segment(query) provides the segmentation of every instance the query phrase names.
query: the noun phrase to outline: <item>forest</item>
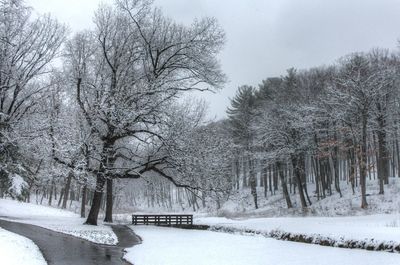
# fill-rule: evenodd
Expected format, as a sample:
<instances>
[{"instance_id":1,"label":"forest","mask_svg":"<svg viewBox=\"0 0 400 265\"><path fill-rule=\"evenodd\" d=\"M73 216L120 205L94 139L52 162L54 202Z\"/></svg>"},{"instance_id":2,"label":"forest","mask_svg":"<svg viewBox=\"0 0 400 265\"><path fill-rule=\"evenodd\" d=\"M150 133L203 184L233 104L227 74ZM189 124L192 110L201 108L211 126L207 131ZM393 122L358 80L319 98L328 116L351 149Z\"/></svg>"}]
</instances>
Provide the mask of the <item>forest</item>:
<instances>
[{"instance_id":1,"label":"forest","mask_svg":"<svg viewBox=\"0 0 400 265\"><path fill-rule=\"evenodd\" d=\"M0 6L0 197L9 197L23 201L69 208L75 204L87 224L96 225L100 214L106 222L113 222L113 211L160 209L164 211L217 211L238 194L250 194L253 208L257 209L261 199L277 195L284 200L286 208L297 208L304 212L314 203L336 194L342 197L344 192L360 193L359 206L368 210L367 182L371 182L383 195L389 184L389 178L400 177L399 133L400 113L400 53L380 48L345 55L329 65L307 69L290 68L280 77L265 77L258 86L244 85L238 88L224 119L210 120L207 114L207 104L193 96L192 91L217 92L229 81L222 70L218 57L226 41L225 33L216 19L207 17L186 26L175 22L147 0L118 0L112 5L102 4L94 14L94 28L71 34L67 26L48 15L37 16L22 0L3 1Z\"/></svg>"}]
</instances>

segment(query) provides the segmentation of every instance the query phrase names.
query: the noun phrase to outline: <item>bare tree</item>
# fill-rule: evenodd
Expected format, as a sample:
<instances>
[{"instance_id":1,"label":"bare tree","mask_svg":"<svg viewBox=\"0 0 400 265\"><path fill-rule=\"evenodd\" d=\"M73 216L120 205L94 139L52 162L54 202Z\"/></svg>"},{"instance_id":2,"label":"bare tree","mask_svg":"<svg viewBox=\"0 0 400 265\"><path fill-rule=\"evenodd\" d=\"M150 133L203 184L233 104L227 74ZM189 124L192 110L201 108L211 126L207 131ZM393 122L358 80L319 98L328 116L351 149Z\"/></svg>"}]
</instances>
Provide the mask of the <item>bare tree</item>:
<instances>
[{"instance_id":1,"label":"bare tree","mask_svg":"<svg viewBox=\"0 0 400 265\"><path fill-rule=\"evenodd\" d=\"M96 29L93 33L96 39L93 55L80 55L91 49L84 49L76 40L69 49L69 62L75 73L79 73L83 68L86 75L75 78L76 94L77 102L93 135L97 137L99 144L98 152L95 156L98 166L96 170L97 182L91 209L87 220L87 224L96 224L104 187L107 182L107 194L106 221L112 221L112 180L119 177L132 178L138 177L138 173L130 168L123 169L118 166L126 157L119 151L122 144L128 139L145 143L161 137L158 127L167 114L165 110L169 103L186 91L195 90L212 90L220 87L225 78L215 57L224 43L224 34L214 19L207 19L196 21L189 27L177 24L162 15L160 11L151 7L147 1L118 1L116 6L101 6L95 16ZM88 58L93 58L93 63L86 63ZM143 166L141 173L145 171Z\"/></svg>"},{"instance_id":2,"label":"bare tree","mask_svg":"<svg viewBox=\"0 0 400 265\"><path fill-rule=\"evenodd\" d=\"M394 81L385 75L388 69L378 69L371 67L371 62L365 54L357 53L341 59L340 71L336 80L336 85L330 94L332 103L336 111L337 116L345 125L349 130L355 142L359 164L360 181L361 189L361 208L367 208L368 204L366 198L366 180L368 168L367 166L368 138L371 126L371 119L376 106L380 106L377 100L383 98L387 93L385 88Z\"/></svg>"},{"instance_id":3,"label":"bare tree","mask_svg":"<svg viewBox=\"0 0 400 265\"><path fill-rule=\"evenodd\" d=\"M0 2L0 148L1 156L0 156L3 172L12 172L11 168L3 168L3 165L16 165L21 156L18 152L18 142L22 133L21 129L25 126L21 125L26 118L33 113L43 99L48 96L48 91L50 88L48 75L51 70L51 63L58 54L60 47L64 40L66 32L66 28L55 20L48 16L40 16L34 19L31 18L31 9L25 6L23 1L17 0L6 0Z\"/></svg>"}]
</instances>

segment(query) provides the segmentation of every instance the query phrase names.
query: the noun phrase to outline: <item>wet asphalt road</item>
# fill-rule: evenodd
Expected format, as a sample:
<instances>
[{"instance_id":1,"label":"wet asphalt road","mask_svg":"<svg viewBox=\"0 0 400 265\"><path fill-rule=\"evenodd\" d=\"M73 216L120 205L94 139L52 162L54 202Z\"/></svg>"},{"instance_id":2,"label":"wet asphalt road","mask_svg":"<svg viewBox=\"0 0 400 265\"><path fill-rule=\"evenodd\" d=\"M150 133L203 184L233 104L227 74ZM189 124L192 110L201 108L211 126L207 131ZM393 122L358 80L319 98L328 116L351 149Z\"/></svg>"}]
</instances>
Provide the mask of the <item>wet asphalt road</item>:
<instances>
[{"instance_id":1,"label":"wet asphalt road","mask_svg":"<svg viewBox=\"0 0 400 265\"><path fill-rule=\"evenodd\" d=\"M26 237L32 240L40 249L45 259L49 265L121 265L126 265L130 264L122 259L123 253L123 249L134 245L140 243L140 238L134 234L132 230L125 226L121 225L112 226L113 230L119 239L119 244L116 246L109 246L96 244L88 241L46 229L33 225L0 220L0 227L12 232Z\"/></svg>"}]
</instances>

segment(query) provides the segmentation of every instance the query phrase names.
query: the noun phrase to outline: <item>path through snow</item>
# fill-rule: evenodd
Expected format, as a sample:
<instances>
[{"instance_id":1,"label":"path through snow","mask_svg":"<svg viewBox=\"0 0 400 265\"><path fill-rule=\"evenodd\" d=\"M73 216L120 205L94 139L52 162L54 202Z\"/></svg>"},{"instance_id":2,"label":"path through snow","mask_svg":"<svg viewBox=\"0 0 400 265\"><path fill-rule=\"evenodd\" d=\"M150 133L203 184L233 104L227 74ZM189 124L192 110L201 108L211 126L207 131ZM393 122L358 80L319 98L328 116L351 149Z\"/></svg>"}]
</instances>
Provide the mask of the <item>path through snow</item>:
<instances>
[{"instance_id":1,"label":"path through snow","mask_svg":"<svg viewBox=\"0 0 400 265\"><path fill-rule=\"evenodd\" d=\"M118 227L117 230L132 240L120 240L127 243L122 246L113 246L101 245L90 242L74 237L32 225L28 224L18 223L0 220L0 227L21 235L30 239L35 242L42 252L49 265L107 265L111 264L116 265L128 265L128 263L122 259L123 249L128 246L132 246L136 241L136 237L130 237L130 231L124 231L123 227ZM42 265L47 263L32 263L28 260L23 260L17 265ZM31 249L24 249L22 254L31 252ZM0 258L1 264L9 264L4 262L1 255Z\"/></svg>"},{"instance_id":2,"label":"path through snow","mask_svg":"<svg viewBox=\"0 0 400 265\"><path fill-rule=\"evenodd\" d=\"M95 243L111 245L116 245L119 241L110 226L103 225L100 221L98 226L84 225L85 219L76 214L69 211L29 203L25 203L6 199L0 199L0 219L10 220L11 221L31 224L46 228L55 231L71 235L82 238Z\"/></svg>"}]
</instances>

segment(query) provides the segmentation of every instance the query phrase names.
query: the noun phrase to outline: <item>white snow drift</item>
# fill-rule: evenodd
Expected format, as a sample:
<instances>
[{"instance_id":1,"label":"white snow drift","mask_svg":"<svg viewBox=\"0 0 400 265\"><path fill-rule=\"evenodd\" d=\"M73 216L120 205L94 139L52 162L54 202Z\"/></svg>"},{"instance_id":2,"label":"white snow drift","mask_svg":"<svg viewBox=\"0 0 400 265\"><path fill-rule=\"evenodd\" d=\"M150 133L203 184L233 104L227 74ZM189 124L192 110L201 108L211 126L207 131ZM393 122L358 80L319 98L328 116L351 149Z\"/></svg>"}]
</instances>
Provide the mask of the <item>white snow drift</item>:
<instances>
[{"instance_id":1,"label":"white snow drift","mask_svg":"<svg viewBox=\"0 0 400 265\"><path fill-rule=\"evenodd\" d=\"M69 211L28 203L24 203L12 200L0 199L0 218L11 221L32 224L55 231L79 237L92 242L97 243L111 245L116 245L118 242L117 236L113 232L111 228L100 223L98 226L85 225L83 224L85 220L78 215Z\"/></svg>"},{"instance_id":2,"label":"white snow drift","mask_svg":"<svg viewBox=\"0 0 400 265\"><path fill-rule=\"evenodd\" d=\"M40 251L38 247L30 240L26 238L16 234L10 232L0 228L0 250L1 264L8 265L27 265L25 264L34 265L47 265L47 264Z\"/></svg>"},{"instance_id":3,"label":"white snow drift","mask_svg":"<svg viewBox=\"0 0 400 265\"><path fill-rule=\"evenodd\" d=\"M295 217L273 218L257 218L237 220L215 217L207 217L194 219L196 224L205 224L218 227L231 227L240 230L250 230L263 233L275 230L312 236L316 234L339 240L347 239L348 240L374 240L378 242L393 242L400 244L400 214L380 214L378 215L343 217Z\"/></svg>"}]
</instances>

